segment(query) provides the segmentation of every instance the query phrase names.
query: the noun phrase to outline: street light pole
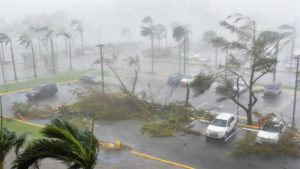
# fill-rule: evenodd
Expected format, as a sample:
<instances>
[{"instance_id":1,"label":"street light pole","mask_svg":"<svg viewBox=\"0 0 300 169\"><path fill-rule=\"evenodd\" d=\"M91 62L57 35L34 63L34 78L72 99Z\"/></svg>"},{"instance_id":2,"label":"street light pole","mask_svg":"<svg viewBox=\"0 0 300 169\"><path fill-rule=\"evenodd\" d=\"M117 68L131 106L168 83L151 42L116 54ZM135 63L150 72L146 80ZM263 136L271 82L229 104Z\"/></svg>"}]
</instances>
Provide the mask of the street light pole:
<instances>
[{"instance_id":1,"label":"street light pole","mask_svg":"<svg viewBox=\"0 0 300 169\"><path fill-rule=\"evenodd\" d=\"M104 94L105 90L104 87L105 89L104 84L104 77L103 62L103 58L102 49L104 45L105 44L99 44L95 46L98 47L100 50L100 54L101 64L101 68L102 82L102 88Z\"/></svg>"},{"instance_id":2,"label":"street light pole","mask_svg":"<svg viewBox=\"0 0 300 169\"><path fill-rule=\"evenodd\" d=\"M296 100L298 85L300 84L298 84L299 68L299 63L300 55L298 55L297 57L296 55L297 62L296 75L295 84L294 93L294 97L293 112L292 123L292 127L296 126L295 125L295 116L296 104Z\"/></svg>"}]
</instances>

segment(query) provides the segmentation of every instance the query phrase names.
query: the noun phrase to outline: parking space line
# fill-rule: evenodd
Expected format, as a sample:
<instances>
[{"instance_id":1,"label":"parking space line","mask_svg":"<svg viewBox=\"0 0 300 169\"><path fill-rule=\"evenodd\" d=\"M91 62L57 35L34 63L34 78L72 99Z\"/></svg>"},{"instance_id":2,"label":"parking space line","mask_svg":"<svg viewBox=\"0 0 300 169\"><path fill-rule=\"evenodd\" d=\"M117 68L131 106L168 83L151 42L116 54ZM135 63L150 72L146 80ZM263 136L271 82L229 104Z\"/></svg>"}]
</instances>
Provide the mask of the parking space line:
<instances>
[{"instance_id":1,"label":"parking space line","mask_svg":"<svg viewBox=\"0 0 300 169\"><path fill-rule=\"evenodd\" d=\"M235 133L236 135L236 132L240 129L236 129L229 137L226 137L228 138L224 140L225 142L231 138Z\"/></svg>"},{"instance_id":2,"label":"parking space line","mask_svg":"<svg viewBox=\"0 0 300 169\"><path fill-rule=\"evenodd\" d=\"M135 155L146 158L153 160L159 161L167 164L179 167L186 169L195 169L195 168L185 165L170 161L159 158L145 154L134 151L131 151L129 152Z\"/></svg>"}]
</instances>

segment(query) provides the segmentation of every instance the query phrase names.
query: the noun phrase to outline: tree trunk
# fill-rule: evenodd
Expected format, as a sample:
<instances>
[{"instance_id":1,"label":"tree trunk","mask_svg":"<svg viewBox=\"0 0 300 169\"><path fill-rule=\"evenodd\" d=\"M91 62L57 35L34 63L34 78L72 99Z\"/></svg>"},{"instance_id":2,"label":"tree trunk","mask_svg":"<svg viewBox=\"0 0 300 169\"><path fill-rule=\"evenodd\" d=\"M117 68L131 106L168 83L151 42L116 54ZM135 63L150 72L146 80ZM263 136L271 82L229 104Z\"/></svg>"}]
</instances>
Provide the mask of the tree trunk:
<instances>
[{"instance_id":1,"label":"tree trunk","mask_svg":"<svg viewBox=\"0 0 300 169\"><path fill-rule=\"evenodd\" d=\"M246 112L247 118L247 123L248 125L252 125L252 110ZM252 109L252 108L251 107L251 109Z\"/></svg>"},{"instance_id":2,"label":"tree trunk","mask_svg":"<svg viewBox=\"0 0 300 169\"><path fill-rule=\"evenodd\" d=\"M218 62L217 64L218 60L218 49L219 48L215 47L215 65L218 66Z\"/></svg>"},{"instance_id":3,"label":"tree trunk","mask_svg":"<svg viewBox=\"0 0 300 169\"><path fill-rule=\"evenodd\" d=\"M189 82L188 84L187 82L187 89L185 103L185 107L188 108L189 102L190 86Z\"/></svg>"},{"instance_id":4,"label":"tree trunk","mask_svg":"<svg viewBox=\"0 0 300 169\"><path fill-rule=\"evenodd\" d=\"M0 161L0 169L4 169L4 161Z\"/></svg>"},{"instance_id":5,"label":"tree trunk","mask_svg":"<svg viewBox=\"0 0 300 169\"><path fill-rule=\"evenodd\" d=\"M2 75L3 83L6 83L5 75L4 70L4 66L3 59L1 55L1 54L0 52L0 57L1 71Z\"/></svg>"},{"instance_id":6,"label":"tree trunk","mask_svg":"<svg viewBox=\"0 0 300 169\"><path fill-rule=\"evenodd\" d=\"M3 45L3 43L1 43L1 51L2 53L3 63L5 63L5 55Z\"/></svg>"},{"instance_id":7,"label":"tree trunk","mask_svg":"<svg viewBox=\"0 0 300 169\"><path fill-rule=\"evenodd\" d=\"M178 60L179 58L178 62L179 66L179 74L181 74L181 45L179 40L178 44L179 54Z\"/></svg>"},{"instance_id":8,"label":"tree trunk","mask_svg":"<svg viewBox=\"0 0 300 169\"><path fill-rule=\"evenodd\" d=\"M37 37L38 47L39 54L40 60L42 58L41 45L40 39L39 36Z\"/></svg>"},{"instance_id":9,"label":"tree trunk","mask_svg":"<svg viewBox=\"0 0 300 169\"><path fill-rule=\"evenodd\" d=\"M68 57L68 52L69 54L68 49L68 40L66 36L65 39L65 54L67 59Z\"/></svg>"},{"instance_id":10,"label":"tree trunk","mask_svg":"<svg viewBox=\"0 0 300 169\"><path fill-rule=\"evenodd\" d=\"M51 54L52 58L51 56L52 62L52 69L54 70L52 70L54 74L56 74L56 70L55 59L54 49L52 35L50 35L50 42L51 50Z\"/></svg>"},{"instance_id":11,"label":"tree trunk","mask_svg":"<svg viewBox=\"0 0 300 169\"><path fill-rule=\"evenodd\" d=\"M31 43L32 57L33 64L34 74L35 79L37 76L36 66L35 55L32 41Z\"/></svg>"},{"instance_id":12,"label":"tree trunk","mask_svg":"<svg viewBox=\"0 0 300 169\"><path fill-rule=\"evenodd\" d=\"M274 67L273 80L273 84L277 83L276 82L276 75L277 69L276 71L277 67L277 62L279 50L279 40L277 40L276 44L275 55L276 63L275 61Z\"/></svg>"},{"instance_id":13,"label":"tree trunk","mask_svg":"<svg viewBox=\"0 0 300 169\"><path fill-rule=\"evenodd\" d=\"M80 30L81 42L82 53L84 56L84 47L83 36L83 32L81 31Z\"/></svg>"},{"instance_id":14,"label":"tree trunk","mask_svg":"<svg viewBox=\"0 0 300 169\"><path fill-rule=\"evenodd\" d=\"M228 76L228 48L226 48L226 52L225 56L226 54L225 59L225 78L227 82Z\"/></svg>"},{"instance_id":15,"label":"tree trunk","mask_svg":"<svg viewBox=\"0 0 300 169\"><path fill-rule=\"evenodd\" d=\"M154 39L155 38L151 37L151 59L152 57L151 64L151 72L154 73L154 43L153 45L154 41Z\"/></svg>"},{"instance_id":16,"label":"tree trunk","mask_svg":"<svg viewBox=\"0 0 300 169\"><path fill-rule=\"evenodd\" d=\"M12 43L10 40L10 46L12 61L13 64L14 78L16 82L18 80L16 71L15 62L13 50Z\"/></svg>"},{"instance_id":17,"label":"tree trunk","mask_svg":"<svg viewBox=\"0 0 300 169\"><path fill-rule=\"evenodd\" d=\"M187 46L186 41L186 37L184 37L183 46L184 54L184 58L183 58L184 60L184 64L183 67L184 65L183 70L184 75L186 75L186 64L187 52L187 48L186 44Z\"/></svg>"},{"instance_id":18,"label":"tree trunk","mask_svg":"<svg viewBox=\"0 0 300 169\"><path fill-rule=\"evenodd\" d=\"M70 43L71 39L69 37L68 41L69 51L69 68L71 72L73 70L72 63L72 56L71 45L71 41Z\"/></svg>"}]
</instances>

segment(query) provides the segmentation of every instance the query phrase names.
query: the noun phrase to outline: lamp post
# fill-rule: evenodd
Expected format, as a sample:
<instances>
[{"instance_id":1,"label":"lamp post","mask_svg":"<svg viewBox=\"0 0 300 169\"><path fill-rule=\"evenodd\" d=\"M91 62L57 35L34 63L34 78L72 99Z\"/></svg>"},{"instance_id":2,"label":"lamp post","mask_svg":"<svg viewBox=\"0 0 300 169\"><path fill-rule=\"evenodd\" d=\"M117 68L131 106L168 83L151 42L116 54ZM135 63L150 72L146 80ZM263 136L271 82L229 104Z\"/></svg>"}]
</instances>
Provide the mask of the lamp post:
<instances>
[{"instance_id":1,"label":"lamp post","mask_svg":"<svg viewBox=\"0 0 300 169\"><path fill-rule=\"evenodd\" d=\"M103 94L105 92L104 87L104 76L103 63L103 59L102 48L106 45L102 44L99 44L95 46L98 47L100 51L101 66L101 70L102 80L102 86Z\"/></svg>"},{"instance_id":2,"label":"lamp post","mask_svg":"<svg viewBox=\"0 0 300 169\"><path fill-rule=\"evenodd\" d=\"M296 75L295 81L294 96L293 110L292 123L292 127L296 126L295 125L295 116L296 104L296 100L298 85L299 85L298 83L299 79L298 81L299 71L299 63L300 55L298 55L294 58L297 60Z\"/></svg>"}]
</instances>

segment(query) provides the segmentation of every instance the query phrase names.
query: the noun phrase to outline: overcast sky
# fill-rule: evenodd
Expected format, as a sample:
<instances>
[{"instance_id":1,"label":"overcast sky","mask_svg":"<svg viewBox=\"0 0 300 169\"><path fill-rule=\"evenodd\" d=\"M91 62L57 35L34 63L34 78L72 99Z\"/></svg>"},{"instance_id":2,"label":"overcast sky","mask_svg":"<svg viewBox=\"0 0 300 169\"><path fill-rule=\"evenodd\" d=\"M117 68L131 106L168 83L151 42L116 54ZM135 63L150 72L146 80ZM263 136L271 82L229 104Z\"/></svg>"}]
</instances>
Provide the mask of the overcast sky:
<instances>
[{"instance_id":1,"label":"overcast sky","mask_svg":"<svg viewBox=\"0 0 300 169\"><path fill-rule=\"evenodd\" d=\"M79 19L83 21L89 31L96 32L101 29L103 39L108 40L117 40L120 36L120 30L124 27L128 27L134 32L138 32L141 25L141 21L144 16L151 16L155 22L164 24L169 28L172 22L177 22L192 25L194 33L199 37L202 32L208 29L219 30L218 21L223 19L229 14L236 11L254 18L264 28L272 28L284 23L292 24L296 21L298 25L300 21L300 0L0 0L0 18L4 18L8 22L12 21L16 19L20 20L29 15L51 14L57 11L62 11L66 13L70 19ZM137 39L140 35L137 33L135 35Z\"/></svg>"}]
</instances>

